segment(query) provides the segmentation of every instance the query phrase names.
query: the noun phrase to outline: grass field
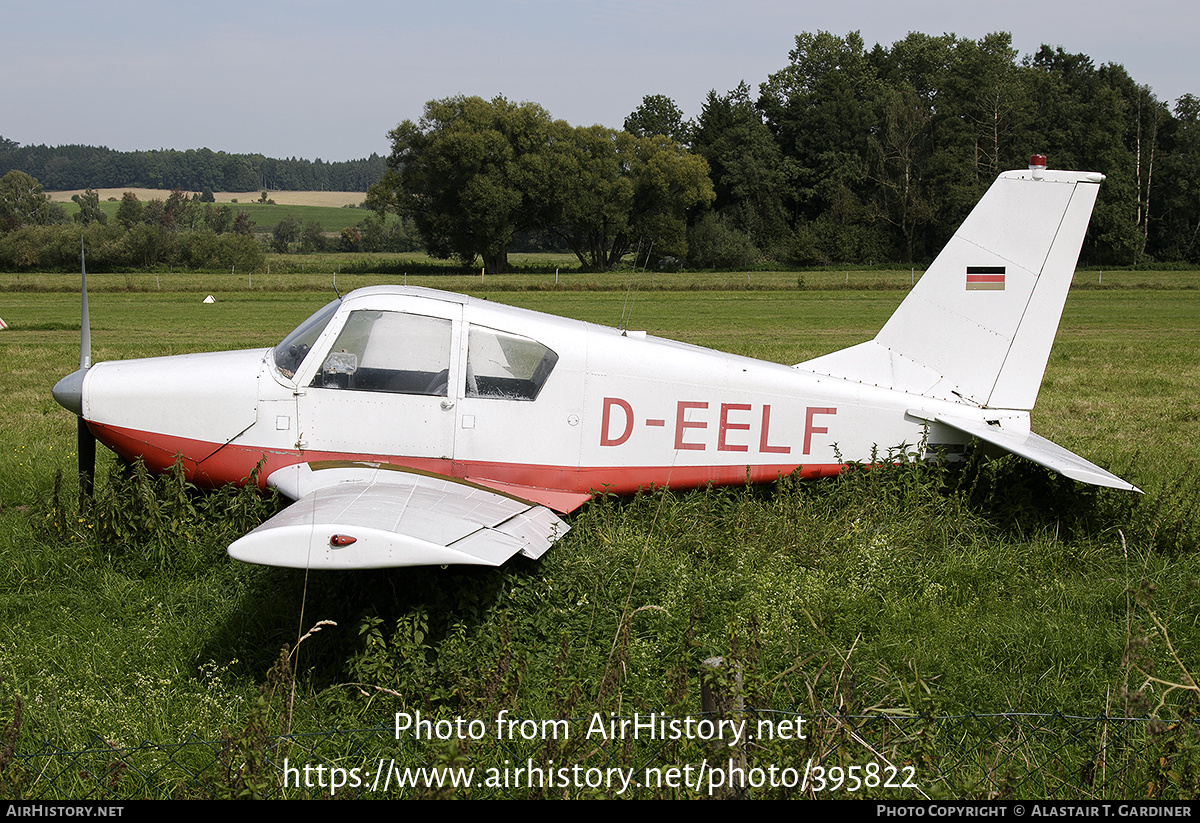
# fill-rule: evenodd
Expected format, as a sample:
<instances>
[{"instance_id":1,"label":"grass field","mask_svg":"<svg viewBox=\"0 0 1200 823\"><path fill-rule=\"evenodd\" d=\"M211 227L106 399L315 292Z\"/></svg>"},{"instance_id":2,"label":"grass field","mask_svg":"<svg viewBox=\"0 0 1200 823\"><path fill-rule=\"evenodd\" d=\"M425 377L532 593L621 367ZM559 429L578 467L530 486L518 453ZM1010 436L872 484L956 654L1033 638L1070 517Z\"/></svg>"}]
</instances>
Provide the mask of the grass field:
<instances>
[{"instance_id":1,"label":"grass field","mask_svg":"<svg viewBox=\"0 0 1200 823\"><path fill-rule=\"evenodd\" d=\"M340 290L387 283L418 285L469 293L609 291L629 294L635 305L640 294L658 291L892 291L900 295L922 276L922 270L691 272L614 271L597 273L575 271L579 262L571 253L523 253L510 255L510 265L521 270L501 275L462 274L460 265L416 252L404 254L375 253L268 254L265 270L246 273L171 271L89 275L90 291L171 292L331 292L336 284ZM1080 271L1075 274L1073 287L1077 292L1126 290L1186 292L1200 290L1200 271ZM0 273L0 291L78 291L77 274ZM391 273L351 274L356 266L386 269Z\"/></svg>"},{"instance_id":2,"label":"grass field","mask_svg":"<svg viewBox=\"0 0 1200 823\"><path fill-rule=\"evenodd\" d=\"M1200 653L1200 559L1195 508L1200 441L1197 273L1110 273L1077 274L1034 415L1034 430L1141 486L1144 496L1086 489L1009 459L959 475L897 467L824 482L595 502L572 518L573 531L539 562L513 562L500 570L426 569L318 575L237 565L223 547L262 514L254 499L184 495L170 483L104 482L94 514L76 513L69 479L55 502L56 475L74 472L74 420L50 399L50 386L78 364L78 299L65 275L1 276L4 435L0 441L0 721L8 722L17 695L24 705L18 747L85 745L97 736L121 745L238 733L266 716L277 731L283 714L276 696L257 703L280 649L321 618L336 622L303 644L289 729L384 724L402 707L440 716L493 716L502 708L531 717L573 716L586 711L699 711L699 660L721 654L744 665L747 696L759 708L949 714L1026 711L1176 718L1195 710L1195 688L1168 691L1147 677L1184 684ZM797 290L795 273L736 275L658 275L630 297L619 279L555 290L547 275L417 278L409 282L479 293L489 299L614 326L631 311L630 328L789 364L869 339L905 295L898 273L805 273L806 290ZM270 345L330 297L330 277L313 273L235 278L205 275L111 275L89 279L95 360ZM340 277L342 291L386 278Z\"/></svg>"}]
</instances>

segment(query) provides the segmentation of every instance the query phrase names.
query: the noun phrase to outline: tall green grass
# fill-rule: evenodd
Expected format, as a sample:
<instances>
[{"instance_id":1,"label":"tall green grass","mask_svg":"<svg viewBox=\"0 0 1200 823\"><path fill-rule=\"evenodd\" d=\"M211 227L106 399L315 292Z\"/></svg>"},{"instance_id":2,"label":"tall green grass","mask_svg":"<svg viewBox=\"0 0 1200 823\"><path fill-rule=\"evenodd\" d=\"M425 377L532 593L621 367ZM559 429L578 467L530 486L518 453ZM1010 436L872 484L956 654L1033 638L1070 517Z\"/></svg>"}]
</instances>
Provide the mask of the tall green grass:
<instances>
[{"instance_id":1,"label":"tall green grass","mask_svg":"<svg viewBox=\"0 0 1200 823\"><path fill-rule=\"evenodd\" d=\"M104 462L94 506L79 512L74 494L74 421L49 398L50 385L77 366L78 299L66 292L14 291L0 296L0 349L5 359L0 482L0 721L9 722L20 698L19 748L83 746L98 738L120 745L226 735L249 742L259 733L388 723L394 711L419 709L437 716L492 716L501 709L540 719L593 712L699 712L703 660L718 655L741 666L745 700L758 708L925 714L1014 711L1179 717L1195 709L1195 692L1155 681L1184 683L1200 643L1197 558L1195 370L1189 366L1199 311L1184 291L1124 290L1072 293L1035 417L1035 429L1140 484L1146 496L1082 487L1015 458L950 467L896 461L827 481L598 499L571 518L572 531L539 562L516 560L499 569L439 568L315 574L242 565L228 559L223 548L275 505L247 492L200 493L175 476L154 478ZM677 292L639 294L632 327L790 363L869 338L904 292ZM91 306L96 359L270 345L328 298L318 292L230 291L206 305L199 291L97 291ZM620 322L623 293L515 291L487 297L609 324ZM278 668L279 654L320 620L327 623Z\"/></svg>"}]
</instances>

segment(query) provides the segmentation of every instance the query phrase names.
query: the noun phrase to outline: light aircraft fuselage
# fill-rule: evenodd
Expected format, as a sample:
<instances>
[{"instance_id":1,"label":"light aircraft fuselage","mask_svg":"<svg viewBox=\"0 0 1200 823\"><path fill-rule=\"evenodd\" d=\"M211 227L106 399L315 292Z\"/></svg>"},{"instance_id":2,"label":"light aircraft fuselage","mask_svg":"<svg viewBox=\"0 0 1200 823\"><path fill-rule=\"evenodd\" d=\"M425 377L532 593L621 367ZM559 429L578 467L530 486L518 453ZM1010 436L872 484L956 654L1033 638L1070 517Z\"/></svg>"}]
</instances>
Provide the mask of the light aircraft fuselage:
<instances>
[{"instance_id":1,"label":"light aircraft fuselage","mask_svg":"<svg viewBox=\"0 0 1200 823\"><path fill-rule=\"evenodd\" d=\"M838 473L846 460L864 460L901 443L915 449L925 440L926 420L905 415L914 398L884 389L667 340L500 305L490 301L414 287L379 287L357 290L343 299L300 367L290 375L268 349L99 363L89 372L83 412L97 438L127 460L141 457L152 470L167 470L180 456L189 478L208 485L243 482L263 459L262 479L291 463L346 460L389 463L503 489L560 511L572 511L598 490L625 494L653 486L680 486L771 481L800 469L805 477ZM427 360L404 370L409 386L350 385L346 375L322 371L343 326L357 313L394 313L398 319L437 320L446 337ZM472 335L494 341L497 332L533 350L530 357L557 356L535 388L527 377L501 377L516 387L479 388L478 362L503 350L494 344L478 358L467 347ZM962 447L969 437L940 432L936 443ZM955 410L947 401L924 400L926 413ZM509 376L512 364L492 360L493 370Z\"/></svg>"},{"instance_id":2,"label":"light aircraft fuselage","mask_svg":"<svg viewBox=\"0 0 1200 823\"><path fill-rule=\"evenodd\" d=\"M388 286L360 289L324 307L273 348L101 363L64 378L54 393L100 440L122 457L164 471L180 459L189 478L206 485L246 482L257 466L260 480L299 502L230 547L233 557L276 565L347 568L435 563L498 563L517 552L536 558L568 528L553 512L570 512L598 493L771 481L798 471L803 478L836 474L849 462L870 463L898 449L907 455L960 454L974 438L1031 459L1083 482L1132 489L1131 485L1030 431L1030 416L1102 175L1049 171L1034 163L1030 170L1002 174L875 340L791 367L423 288Z\"/></svg>"}]
</instances>

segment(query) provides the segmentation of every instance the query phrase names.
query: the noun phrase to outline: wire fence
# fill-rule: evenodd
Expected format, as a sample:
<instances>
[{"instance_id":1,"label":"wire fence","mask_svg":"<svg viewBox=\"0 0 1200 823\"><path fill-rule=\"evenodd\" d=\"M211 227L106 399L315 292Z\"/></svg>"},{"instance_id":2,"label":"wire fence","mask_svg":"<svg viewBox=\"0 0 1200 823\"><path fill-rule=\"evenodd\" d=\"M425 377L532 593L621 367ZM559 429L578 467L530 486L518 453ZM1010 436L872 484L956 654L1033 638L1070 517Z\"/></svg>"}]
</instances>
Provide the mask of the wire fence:
<instances>
[{"instance_id":1,"label":"wire fence","mask_svg":"<svg viewBox=\"0 0 1200 823\"><path fill-rule=\"evenodd\" d=\"M1195 798L1200 792L1200 725L1192 719L1171 723L1141 718L1075 717L1059 714L1015 714L918 717L881 714L862 716L750 711L727 715L668 716L651 713L622 716L605 713L565 720L524 720L505 713L486 720L430 719L398 714L395 725L272 736L249 729L238 739L115 747L99 739L83 750L63 750L48 743L35 751L0 755L0 796L33 800L125 800L143 798L583 798L587 797L690 798L1055 799L1071 800Z\"/></svg>"}]
</instances>

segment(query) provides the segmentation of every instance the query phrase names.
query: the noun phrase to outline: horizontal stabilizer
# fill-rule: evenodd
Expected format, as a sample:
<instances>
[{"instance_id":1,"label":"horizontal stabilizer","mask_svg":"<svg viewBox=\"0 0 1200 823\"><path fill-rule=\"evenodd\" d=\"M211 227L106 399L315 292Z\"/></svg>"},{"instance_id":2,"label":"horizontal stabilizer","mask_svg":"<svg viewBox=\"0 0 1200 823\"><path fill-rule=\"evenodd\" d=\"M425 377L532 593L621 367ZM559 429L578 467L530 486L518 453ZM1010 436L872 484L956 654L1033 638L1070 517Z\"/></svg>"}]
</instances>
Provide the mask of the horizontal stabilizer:
<instances>
[{"instance_id":1,"label":"horizontal stabilizer","mask_svg":"<svg viewBox=\"0 0 1200 823\"><path fill-rule=\"evenodd\" d=\"M1049 440L1031 432L1015 432L982 422L939 416L926 419L946 425L1036 463L1077 481L1093 485L1140 492L1137 487Z\"/></svg>"},{"instance_id":2,"label":"horizontal stabilizer","mask_svg":"<svg viewBox=\"0 0 1200 823\"><path fill-rule=\"evenodd\" d=\"M377 471L378 467L346 466L323 475L336 482L317 484L311 478L323 476L304 467L290 467L282 480L297 474L303 494L298 501L228 547L230 556L245 562L296 568L348 569L454 564L499 566L517 553L537 559L570 528L547 509L505 495L445 478L409 472Z\"/></svg>"}]
</instances>

